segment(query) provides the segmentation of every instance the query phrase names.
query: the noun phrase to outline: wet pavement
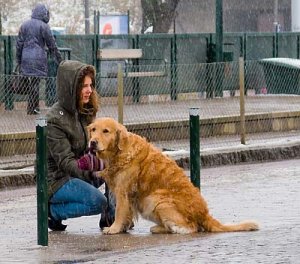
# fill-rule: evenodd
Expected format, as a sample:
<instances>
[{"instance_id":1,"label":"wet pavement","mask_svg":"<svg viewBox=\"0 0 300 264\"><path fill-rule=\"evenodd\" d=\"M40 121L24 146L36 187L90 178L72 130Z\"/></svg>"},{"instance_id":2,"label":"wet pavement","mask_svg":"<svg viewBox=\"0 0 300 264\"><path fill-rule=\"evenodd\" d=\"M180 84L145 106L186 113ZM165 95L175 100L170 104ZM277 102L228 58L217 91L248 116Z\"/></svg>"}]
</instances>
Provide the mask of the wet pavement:
<instances>
[{"instance_id":1,"label":"wet pavement","mask_svg":"<svg viewBox=\"0 0 300 264\"><path fill-rule=\"evenodd\" d=\"M191 99L185 99L174 101L150 101L143 103L135 104L125 100L123 112L124 124L138 124L167 121L180 121L189 119L189 108L199 108L199 115L201 119L216 118L240 115L240 99L238 96L234 97L230 97L207 99L195 96ZM300 96L288 95L284 96L280 95L268 95L264 96L259 95L255 96L247 96L245 99L245 115L255 114L280 113L299 111ZM13 111L6 111L3 104L0 103L0 128L1 134L25 132L34 132L36 128L36 115L26 115L26 102L18 103ZM109 98L102 98L100 111L98 113L99 117L107 116L118 119L118 106L109 101ZM49 108L43 106L41 101L41 116L45 115Z\"/></svg>"},{"instance_id":2,"label":"wet pavement","mask_svg":"<svg viewBox=\"0 0 300 264\"><path fill-rule=\"evenodd\" d=\"M260 230L255 232L247 232L214 234L202 233L190 235L152 235L149 231L149 227L153 224L141 219L129 233L110 236L102 235L98 227L99 216L84 217L67 220L67 231L61 233L49 232L49 247L37 246L36 191L34 187L11 189L6 188L0 191L0 263L150 263L295 263L299 263L300 255L300 227L299 223L300 215L300 164L299 159L290 160L262 163L244 164L211 168L202 168L201 173L201 191L207 201L212 214L221 221L225 223L251 219L257 220L260 224Z\"/></svg>"},{"instance_id":3,"label":"wet pavement","mask_svg":"<svg viewBox=\"0 0 300 264\"><path fill-rule=\"evenodd\" d=\"M300 169L299 160L290 160L274 162L228 166L220 166L219 160L228 164L237 164L240 152L244 161L254 161L257 154L260 161L295 157L299 155L300 137L298 131L287 132L250 134L245 145L240 144L239 136L215 137L201 139L201 155L211 158L207 165L220 167L213 168L203 167L201 171L202 192L206 199L213 215L223 222L235 222L246 219L256 219L262 227L258 232L212 234L202 233L190 235L152 235L149 231L151 223L141 219L129 233L113 236L103 236L98 227L99 216L84 217L66 220L68 227L66 233L49 232L49 247L37 246L36 191L34 187L24 187L26 183L32 184L32 179L28 180L28 176L33 174L33 167L16 170L16 164L19 168L26 167L23 156L11 158L1 157L0 164L0 194L0 263L173 263L300 263L300 193ZM126 123L152 122L164 120L178 120L187 119L189 107L200 106L200 118L235 115L239 114L239 98L225 99L220 98L215 100L197 100L131 105L126 105L123 118ZM300 97L284 97L263 96L259 97L248 97L246 103L247 114L258 113L298 111ZM34 131L36 117L25 116L24 107L17 108L13 111L3 111L0 107L1 133ZM189 154L189 143L186 139L154 143L160 147L179 151L186 158ZM117 105L104 105L101 110L101 115L117 117ZM12 185L24 186L15 189L2 187L9 186L8 181ZM33 163L35 156L28 158ZM252 159L246 160L249 155ZM14 180L9 180L14 175ZM43 113L48 109L42 109Z\"/></svg>"}]
</instances>

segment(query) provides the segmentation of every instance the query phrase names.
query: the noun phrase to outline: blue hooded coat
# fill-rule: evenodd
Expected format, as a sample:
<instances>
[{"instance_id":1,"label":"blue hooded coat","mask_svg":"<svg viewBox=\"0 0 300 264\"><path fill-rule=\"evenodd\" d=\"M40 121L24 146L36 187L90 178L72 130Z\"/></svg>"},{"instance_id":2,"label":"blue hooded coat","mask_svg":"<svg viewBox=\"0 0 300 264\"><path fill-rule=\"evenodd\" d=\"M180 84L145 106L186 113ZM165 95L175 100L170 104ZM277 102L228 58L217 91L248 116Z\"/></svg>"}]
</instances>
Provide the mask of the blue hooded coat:
<instances>
[{"instance_id":1,"label":"blue hooded coat","mask_svg":"<svg viewBox=\"0 0 300 264\"><path fill-rule=\"evenodd\" d=\"M20 66L20 71L22 75L29 76L33 76L40 77L47 76L48 70L47 56L47 52L46 48L47 46L51 56L53 56L58 65L62 59L61 55L56 45L55 40L48 24L50 17L49 12L47 8L44 4L37 4L35 8L32 11L31 19L27 20L21 26L18 35L16 46L16 56L17 62Z\"/></svg>"}]
</instances>

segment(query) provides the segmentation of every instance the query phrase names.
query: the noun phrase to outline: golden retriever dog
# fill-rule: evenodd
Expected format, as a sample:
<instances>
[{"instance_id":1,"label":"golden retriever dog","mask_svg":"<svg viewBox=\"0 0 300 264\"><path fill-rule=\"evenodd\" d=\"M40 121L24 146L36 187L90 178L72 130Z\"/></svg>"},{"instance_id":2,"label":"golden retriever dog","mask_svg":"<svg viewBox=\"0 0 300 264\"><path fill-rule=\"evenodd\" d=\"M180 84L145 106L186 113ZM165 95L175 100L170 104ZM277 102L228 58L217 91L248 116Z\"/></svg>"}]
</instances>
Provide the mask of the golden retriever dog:
<instances>
[{"instance_id":1,"label":"golden retriever dog","mask_svg":"<svg viewBox=\"0 0 300 264\"><path fill-rule=\"evenodd\" d=\"M114 223L109 227L103 230L104 234L115 234L127 231L130 227L133 220L137 218L139 214L146 219L151 221L157 224L149 229L153 234L160 233L174 233L185 234L203 231L214 232L249 231L258 230L258 224L252 221L247 221L236 224L222 224L210 215L207 205L198 188L193 185L182 169L177 165L175 161L165 155L157 148L140 136L130 132L122 125L113 119L109 118L97 118L88 128L90 139L90 145L96 152L98 158L104 159L107 165L106 169L100 172L98 176L103 178L106 182L116 198L116 211Z\"/></svg>"}]
</instances>

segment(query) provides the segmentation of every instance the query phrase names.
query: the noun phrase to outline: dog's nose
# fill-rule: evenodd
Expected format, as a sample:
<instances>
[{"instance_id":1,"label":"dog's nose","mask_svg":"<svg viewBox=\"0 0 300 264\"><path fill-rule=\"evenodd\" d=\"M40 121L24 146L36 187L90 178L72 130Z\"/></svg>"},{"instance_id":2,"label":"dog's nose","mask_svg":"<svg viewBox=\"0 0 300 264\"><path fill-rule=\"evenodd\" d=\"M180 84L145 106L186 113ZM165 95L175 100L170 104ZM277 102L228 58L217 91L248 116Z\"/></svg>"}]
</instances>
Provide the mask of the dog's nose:
<instances>
[{"instance_id":1,"label":"dog's nose","mask_svg":"<svg viewBox=\"0 0 300 264\"><path fill-rule=\"evenodd\" d=\"M90 148L94 150L97 148L97 141L95 140L91 140L90 143Z\"/></svg>"}]
</instances>

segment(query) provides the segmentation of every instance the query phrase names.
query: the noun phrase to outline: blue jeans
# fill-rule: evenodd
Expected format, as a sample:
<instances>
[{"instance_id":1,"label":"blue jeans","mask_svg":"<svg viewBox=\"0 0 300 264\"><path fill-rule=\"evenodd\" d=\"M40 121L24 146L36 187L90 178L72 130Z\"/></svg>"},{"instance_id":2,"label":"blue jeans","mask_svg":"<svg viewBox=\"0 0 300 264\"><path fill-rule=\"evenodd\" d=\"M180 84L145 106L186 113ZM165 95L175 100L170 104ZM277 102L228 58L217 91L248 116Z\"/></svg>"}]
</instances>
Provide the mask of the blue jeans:
<instances>
[{"instance_id":1,"label":"blue jeans","mask_svg":"<svg viewBox=\"0 0 300 264\"><path fill-rule=\"evenodd\" d=\"M93 215L100 214L104 211L107 206L107 200L103 193L96 188L92 185L84 181L77 178L72 178L67 182L55 193L53 195L50 200L50 208L52 217L56 220L65 220L68 218L72 218L76 217Z\"/></svg>"}]
</instances>

